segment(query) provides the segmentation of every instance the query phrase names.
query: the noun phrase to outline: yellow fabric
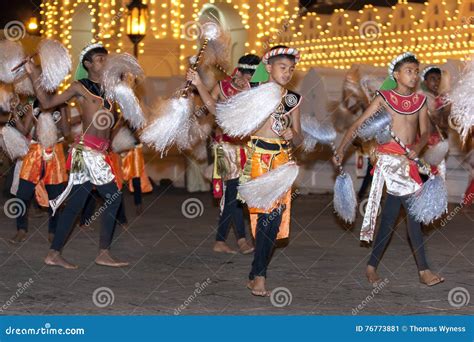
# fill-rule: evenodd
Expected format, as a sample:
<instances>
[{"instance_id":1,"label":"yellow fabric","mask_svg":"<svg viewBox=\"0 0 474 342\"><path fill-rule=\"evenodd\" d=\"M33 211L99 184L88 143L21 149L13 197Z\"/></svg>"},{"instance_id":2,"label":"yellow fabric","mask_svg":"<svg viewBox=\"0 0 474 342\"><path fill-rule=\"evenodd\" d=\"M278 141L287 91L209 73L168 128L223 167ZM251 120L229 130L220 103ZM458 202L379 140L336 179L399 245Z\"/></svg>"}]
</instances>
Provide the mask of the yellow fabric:
<instances>
[{"instance_id":1,"label":"yellow fabric","mask_svg":"<svg viewBox=\"0 0 474 342\"><path fill-rule=\"evenodd\" d=\"M281 144L287 143L283 140L279 139L273 139L257 137L252 137L248 144L247 161L251 163L250 178L253 179L288 162L290 158L289 151L281 146ZM282 215L282 219L277 237L277 239L285 239L289 237L290 230L291 208L291 189L281 198L277 201L271 209L266 211L258 208L249 208L252 233L255 239L258 214L263 213L269 213L273 210L281 205L286 205ZM281 150L275 151L267 150L257 146L251 141L257 139L269 143L280 145L280 149Z\"/></svg>"}]
</instances>

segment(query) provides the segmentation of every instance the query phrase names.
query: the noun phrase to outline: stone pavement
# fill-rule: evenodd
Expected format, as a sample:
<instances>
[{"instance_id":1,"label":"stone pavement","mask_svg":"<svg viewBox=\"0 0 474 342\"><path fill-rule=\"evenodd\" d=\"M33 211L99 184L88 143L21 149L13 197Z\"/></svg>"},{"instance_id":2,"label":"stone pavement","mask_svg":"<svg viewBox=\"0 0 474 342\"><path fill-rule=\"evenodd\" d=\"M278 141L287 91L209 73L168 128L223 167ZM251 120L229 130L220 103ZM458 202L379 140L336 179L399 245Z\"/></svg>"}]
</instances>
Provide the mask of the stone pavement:
<instances>
[{"instance_id":1,"label":"stone pavement","mask_svg":"<svg viewBox=\"0 0 474 342\"><path fill-rule=\"evenodd\" d=\"M97 250L99 222L93 222L94 231L75 230L64 252L65 258L81 266L77 271L44 266L42 260L48 250L46 214L31 219L29 239L20 246L12 246L6 240L14 234L14 221L0 212L0 314L21 315L174 315L353 315L470 315L474 314L474 298L464 306L469 296L474 294L474 253L473 214L454 211L450 222L442 227L430 230L426 239L428 259L433 270L441 273L446 279L445 283L431 288L419 284L415 262L406 239L406 227L403 221L399 224L378 272L386 281L374 290L366 281L364 272L369 250L359 246L358 233L361 222L360 214L354 227L345 227L333 214L331 195L301 195L294 201L291 242L286 248L276 250L268 272L268 284L271 289L282 288L272 299L255 297L244 287L252 258L248 255L225 255L213 253L212 248L217 221L218 209L209 193L190 194L178 189L174 189L144 197L144 215L135 217L131 196L126 195L129 230L117 229L112 251L118 258L132 262L131 266L122 270L97 266L93 262ZM232 230L227 239L232 246L236 245Z\"/></svg>"}]
</instances>

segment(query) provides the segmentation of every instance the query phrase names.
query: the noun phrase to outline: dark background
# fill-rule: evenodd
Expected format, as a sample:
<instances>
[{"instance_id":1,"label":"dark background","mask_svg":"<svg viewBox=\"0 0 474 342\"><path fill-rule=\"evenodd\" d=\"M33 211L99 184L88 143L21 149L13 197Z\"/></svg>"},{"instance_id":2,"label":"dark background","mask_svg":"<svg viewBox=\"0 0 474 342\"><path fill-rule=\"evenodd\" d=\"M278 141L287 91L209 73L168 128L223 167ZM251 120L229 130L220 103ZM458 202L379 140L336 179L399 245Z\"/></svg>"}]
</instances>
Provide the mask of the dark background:
<instances>
[{"instance_id":1,"label":"dark background","mask_svg":"<svg viewBox=\"0 0 474 342\"><path fill-rule=\"evenodd\" d=\"M41 0L0 0L0 27L3 28L9 21L18 20L25 22L33 15L40 17L39 16ZM350 1L346 0L301 0L300 5L305 7L312 11L316 11L319 13L326 14L330 13L337 8L342 8L355 10L359 10L366 4L372 4L378 6L392 6L396 4L398 0L354 0ZM409 2L423 3L427 0L414 0Z\"/></svg>"}]
</instances>

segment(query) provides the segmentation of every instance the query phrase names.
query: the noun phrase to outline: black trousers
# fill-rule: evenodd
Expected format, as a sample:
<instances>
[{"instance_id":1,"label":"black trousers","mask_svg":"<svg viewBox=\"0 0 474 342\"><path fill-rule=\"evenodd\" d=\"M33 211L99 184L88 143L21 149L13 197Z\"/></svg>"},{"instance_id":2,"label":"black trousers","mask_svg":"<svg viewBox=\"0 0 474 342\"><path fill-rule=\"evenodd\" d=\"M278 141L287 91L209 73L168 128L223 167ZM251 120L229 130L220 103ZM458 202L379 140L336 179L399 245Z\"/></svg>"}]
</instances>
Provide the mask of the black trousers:
<instances>
[{"instance_id":1,"label":"black trousers","mask_svg":"<svg viewBox=\"0 0 474 342\"><path fill-rule=\"evenodd\" d=\"M92 190L93 186L89 181L83 184L73 186L64 208L59 217L58 226L54 239L51 245L51 249L59 251L63 248L67 238L71 232L75 220L84 206ZM101 216L102 220L102 225L100 235L100 249L108 249L111 244L114 232L117 212L120 206L122 199L122 194L114 181L103 185L95 186L99 194L104 199L104 204L94 212L91 221Z\"/></svg>"},{"instance_id":2,"label":"black trousers","mask_svg":"<svg viewBox=\"0 0 474 342\"><path fill-rule=\"evenodd\" d=\"M226 186L224 202L224 207L221 215L219 221L217 233L216 237L216 241L225 241L230 227L230 223L233 221L235 226L237 235L237 239L245 238L245 225L243 215L243 208L241 202L237 198L237 189L239 181L237 177L234 179L230 179L225 182Z\"/></svg>"},{"instance_id":3,"label":"black trousers","mask_svg":"<svg viewBox=\"0 0 474 342\"><path fill-rule=\"evenodd\" d=\"M95 188L89 196L83 209L80 216L80 226L86 225L90 225L92 222L92 218L94 214L96 209L97 199L100 196ZM125 224L128 222L126 216L124 200L123 194L122 196L121 204L117 213L117 217L116 222L121 224Z\"/></svg>"},{"instance_id":4,"label":"black trousers","mask_svg":"<svg viewBox=\"0 0 474 342\"><path fill-rule=\"evenodd\" d=\"M384 252L392 235L394 226L399 215L401 205L403 205L407 213L408 213L407 206L406 197L401 197L388 194L383 208L380 227L373 244L373 248L368 265L375 267L377 267L382 258ZM425 270L429 268L426 259L424 247L423 236L420 223L408 214L407 221L408 225L407 229L409 240L417 265L419 271Z\"/></svg>"},{"instance_id":5,"label":"black trousers","mask_svg":"<svg viewBox=\"0 0 474 342\"><path fill-rule=\"evenodd\" d=\"M134 200L134 204L137 206L142 204L142 197L141 186L141 182L140 178L136 177L132 179L133 193Z\"/></svg>"},{"instance_id":6,"label":"black trousers","mask_svg":"<svg viewBox=\"0 0 474 342\"><path fill-rule=\"evenodd\" d=\"M17 193L16 197L22 201L25 205L26 210L16 219L17 230L23 230L28 231L28 209L33 198L35 194L35 190L36 184L26 180L20 179ZM53 199L60 195L64 190L66 186L66 183L63 183L55 185L45 185L46 190L48 194L48 199ZM49 215L48 233L55 234L58 220L58 215L52 216L51 217L52 211L49 207L48 211Z\"/></svg>"},{"instance_id":7,"label":"black trousers","mask_svg":"<svg viewBox=\"0 0 474 342\"><path fill-rule=\"evenodd\" d=\"M254 257L251 270L249 275L249 279L252 280L257 276L262 276L266 278L267 268L270 261L275 244L277 235L279 231L279 227L281 223L283 210L282 208L275 210L268 214L258 214L256 233Z\"/></svg>"}]
</instances>

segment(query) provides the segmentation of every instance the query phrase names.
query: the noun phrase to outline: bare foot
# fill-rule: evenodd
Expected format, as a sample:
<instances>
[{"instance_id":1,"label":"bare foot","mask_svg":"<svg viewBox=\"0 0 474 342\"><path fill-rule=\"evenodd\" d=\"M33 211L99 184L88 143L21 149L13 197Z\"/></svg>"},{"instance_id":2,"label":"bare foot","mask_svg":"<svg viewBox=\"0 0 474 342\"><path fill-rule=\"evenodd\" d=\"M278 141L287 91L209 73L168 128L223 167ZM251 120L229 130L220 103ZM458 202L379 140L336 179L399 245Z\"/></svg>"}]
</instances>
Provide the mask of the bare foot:
<instances>
[{"instance_id":1,"label":"bare foot","mask_svg":"<svg viewBox=\"0 0 474 342\"><path fill-rule=\"evenodd\" d=\"M236 254L237 252L233 250L223 241L216 241L214 245L213 250L215 252L231 254Z\"/></svg>"},{"instance_id":2,"label":"bare foot","mask_svg":"<svg viewBox=\"0 0 474 342\"><path fill-rule=\"evenodd\" d=\"M119 261L112 257L109 250L105 249L103 250L99 250L99 255L95 258L95 263L102 266L115 267L124 267L129 265L129 263L127 262L123 262Z\"/></svg>"},{"instance_id":3,"label":"bare foot","mask_svg":"<svg viewBox=\"0 0 474 342\"><path fill-rule=\"evenodd\" d=\"M268 297L271 295L271 291L267 291L265 287L265 282L266 278L262 276L256 276L254 280L249 282L248 286L251 290L252 295L257 296L264 297ZM250 283L253 282L251 286ZM249 287L250 284L251 287Z\"/></svg>"},{"instance_id":4,"label":"bare foot","mask_svg":"<svg viewBox=\"0 0 474 342\"><path fill-rule=\"evenodd\" d=\"M25 230L19 229L13 238L9 239L9 242L13 244L18 244L24 242L27 238L27 233Z\"/></svg>"},{"instance_id":5,"label":"bare foot","mask_svg":"<svg viewBox=\"0 0 474 342\"><path fill-rule=\"evenodd\" d=\"M54 238L54 234L52 233L48 233L48 242L51 244L53 242Z\"/></svg>"},{"instance_id":6,"label":"bare foot","mask_svg":"<svg viewBox=\"0 0 474 342\"><path fill-rule=\"evenodd\" d=\"M67 261L61 256L60 252L53 250L49 250L48 254L44 260L45 264L49 265L50 266L58 266L62 267L66 269L76 269L79 267L76 265L72 264Z\"/></svg>"},{"instance_id":7,"label":"bare foot","mask_svg":"<svg viewBox=\"0 0 474 342\"><path fill-rule=\"evenodd\" d=\"M433 286L438 284L444 282L445 279L437 274L434 274L431 270L427 269L419 272L420 280L421 283L426 285L429 286Z\"/></svg>"},{"instance_id":8,"label":"bare foot","mask_svg":"<svg viewBox=\"0 0 474 342\"><path fill-rule=\"evenodd\" d=\"M378 275L376 272L376 271L375 267L368 265L366 269L366 275L369 282L371 284L374 286L378 286L376 285L382 280Z\"/></svg>"},{"instance_id":9,"label":"bare foot","mask_svg":"<svg viewBox=\"0 0 474 342\"><path fill-rule=\"evenodd\" d=\"M249 254L253 252L254 251L254 247L244 238L242 238L238 240L237 243L238 244L240 253L244 254Z\"/></svg>"}]
</instances>

